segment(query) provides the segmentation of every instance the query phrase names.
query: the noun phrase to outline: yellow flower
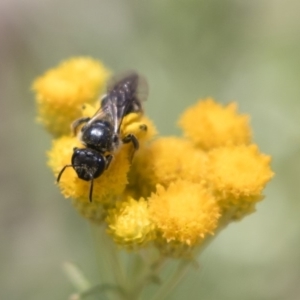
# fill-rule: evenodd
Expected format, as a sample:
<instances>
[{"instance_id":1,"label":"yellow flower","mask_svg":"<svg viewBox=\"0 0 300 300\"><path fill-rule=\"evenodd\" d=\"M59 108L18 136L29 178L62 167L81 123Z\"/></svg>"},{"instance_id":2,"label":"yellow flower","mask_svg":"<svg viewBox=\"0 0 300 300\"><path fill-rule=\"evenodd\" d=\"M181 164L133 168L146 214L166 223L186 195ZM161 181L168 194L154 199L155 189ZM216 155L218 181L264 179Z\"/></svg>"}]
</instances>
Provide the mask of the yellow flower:
<instances>
[{"instance_id":1,"label":"yellow flower","mask_svg":"<svg viewBox=\"0 0 300 300\"><path fill-rule=\"evenodd\" d=\"M193 147L192 143L185 139L176 137L161 137L141 149L136 153L131 170L129 178L129 184L128 189L135 190L135 197L145 197L149 196L151 192L155 191L156 185L159 184L167 187L173 182L179 179L183 179L193 182L201 182L205 175L206 171L206 163L207 157L206 153Z\"/></svg>"},{"instance_id":2,"label":"yellow flower","mask_svg":"<svg viewBox=\"0 0 300 300\"><path fill-rule=\"evenodd\" d=\"M262 191L266 184L274 175L270 167L271 156L260 153L256 145L241 145L239 146L232 146L222 147L212 150L208 155L209 159L208 164L209 168L208 173L208 179L218 198L222 209L226 211L230 210L237 213L234 214L234 218L240 218L244 215L250 213L254 210L254 206L256 202L262 199Z\"/></svg>"},{"instance_id":3,"label":"yellow flower","mask_svg":"<svg viewBox=\"0 0 300 300\"><path fill-rule=\"evenodd\" d=\"M158 243L166 245L165 249L160 249L164 252L167 248L167 244L171 244L175 248L170 255L174 255L178 249L190 249L202 242L208 235L214 234L218 221L220 215L218 206L214 198L205 187L200 184L181 180L172 182L167 189L161 186L157 186L157 192L152 194L148 200L150 217L155 225L159 234L164 242L158 240Z\"/></svg>"},{"instance_id":4,"label":"yellow flower","mask_svg":"<svg viewBox=\"0 0 300 300\"><path fill-rule=\"evenodd\" d=\"M145 244L154 238L154 226L149 217L148 206L148 202L141 198L138 202L132 198L129 198L125 201L118 201L115 207L108 210L106 221L108 226L108 232L112 237L116 243L128 249L135 249L138 247L144 246Z\"/></svg>"},{"instance_id":5,"label":"yellow flower","mask_svg":"<svg viewBox=\"0 0 300 300\"><path fill-rule=\"evenodd\" d=\"M230 145L249 144L251 140L251 130L249 126L249 117L246 115L237 114L237 105L234 103L229 104L225 107L215 102L212 98L208 98L200 101L185 111L179 120L179 124L182 128L185 135L193 141L197 147L207 150L225 145Z\"/></svg>"},{"instance_id":6,"label":"yellow flower","mask_svg":"<svg viewBox=\"0 0 300 300\"><path fill-rule=\"evenodd\" d=\"M73 121L81 116L81 106L85 103L91 103L95 101L99 95L105 84L109 75L108 71L102 64L102 63L87 57L77 57L68 60L62 63L54 69L48 71L42 76L35 80L33 85L33 89L36 93L36 97L38 108L38 121L42 123L51 134L58 136L70 133L70 125Z\"/></svg>"},{"instance_id":7,"label":"yellow flower","mask_svg":"<svg viewBox=\"0 0 300 300\"><path fill-rule=\"evenodd\" d=\"M139 149L134 149L133 143L121 143L116 151L102 155L112 154L113 158L107 170L101 175L93 180L92 202L89 201L91 182L80 179L71 164L74 147L85 148L82 142L70 134L70 126L73 121L81 117L93 117L100 107L99 95L106 83L109 73L100 62L84 57L77 57L69 60L49 71L35 81L33 85L37 99L39 119L54 137L52 147L48 154L48 163L56 178L63 169L58 186L65 197L71 199L73 205L82 216L91 221L100 224L106 223L108 232L116 244L131 250L135 250L141 247L157 247L163 255L180 258L194 255L212 235L233 220L240 219L255 210L255 204L263 198L262 192L266 184L274 176L270 166L270 157L259 152L257 145L251 145L251 132L248 115L237 114L237 105L233 103L223 106L208 98L187 109L180 118L179 123L183 130L185 137L161 137L153 139L157 133L153 122L141 113L130 113L124 117L120 126L120 141L131 134L135 136L139 144ZM76 130L80 131L81 124Z\"/></svg>"}]
</instances>

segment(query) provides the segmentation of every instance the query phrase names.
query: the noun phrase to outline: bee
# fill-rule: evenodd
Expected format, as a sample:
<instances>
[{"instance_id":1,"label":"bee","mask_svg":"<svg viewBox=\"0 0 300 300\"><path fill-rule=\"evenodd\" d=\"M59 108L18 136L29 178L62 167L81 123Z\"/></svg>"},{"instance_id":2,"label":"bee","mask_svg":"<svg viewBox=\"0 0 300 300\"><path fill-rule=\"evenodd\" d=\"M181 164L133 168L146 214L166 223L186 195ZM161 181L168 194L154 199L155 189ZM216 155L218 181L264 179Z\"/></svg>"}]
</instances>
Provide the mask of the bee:
<instances>
[{"instance_id":1,"label":"bee","mask_svg":"<svg viewBox=\"0 0 300 300\"><path fill-rule=\"evenodd\" d=\"M108 169L110 164L113 159L113 155L123 143L132 143L134 148L134 153L139 147L139 143L137 139L132 133L122 138L120 134L120 130L124 117L130 113L134 112L139 113L143 113L142 102L147 96L147 85L145 79L133 71L122 76L113 78L108 84L106 94L102 97L99 110L91 118L85 117L76 120L72 123L71 128L75 134L80 125L84 124L81 128L78 136L85 148L74 148L70 164L64 166L58 175L57 180L58 183L66 168L71 167L74 169L80 179L91 182L90 186L89 197L91 203L92 199L94 179L102 175L104 171ZM142 129L147 130L146 124Z\"/></svg>"}]
</instances>

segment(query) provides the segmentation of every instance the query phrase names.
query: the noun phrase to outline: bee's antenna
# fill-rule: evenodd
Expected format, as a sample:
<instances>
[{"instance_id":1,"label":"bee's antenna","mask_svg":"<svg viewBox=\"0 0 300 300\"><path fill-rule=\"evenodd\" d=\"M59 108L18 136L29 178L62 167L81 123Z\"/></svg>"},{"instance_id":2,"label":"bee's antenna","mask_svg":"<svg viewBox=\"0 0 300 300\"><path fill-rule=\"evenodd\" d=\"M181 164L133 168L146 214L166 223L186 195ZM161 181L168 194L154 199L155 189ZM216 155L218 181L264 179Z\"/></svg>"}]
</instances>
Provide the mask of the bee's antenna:
<instances>
[{"instance_id":1,"label":"bee's antenna","mask_svg":"<svg viewBox=\"0 0 300 300\"><path fill-rule=\"evenodd\" d=\"M65 165L60 172L57 177L57 184L59 182L61 177L63 173L67 167L73 167L72 163L71 165Z\"/></svg>"},{"instance_id":2,"label":"bee's antenna","mask_svg":"<svg viewBox=\"0 0 300 300\"><path fill-rule=\"evenodd\" d=\"M60 180L60 179L66 168L70 167L74 167L73 168L77 166L81 166L79 165L75 165L69 164L71 165L65 165L59 173L57 177L57 184ZM91 181L90 188L89 197L89 201L92 202L93 187L94 183L94 179L92 175L91 176Z\"/></svg>"},{"instance_id":3,"label":"bee's antenna","mask_svg":"<svg viewBox=\"0 0 300 300\"><path fill-rule=\"evenodd\" d=\"M94 179L92 176L90 187L89 197L89 201L92 202L93 187Z\"/></svg>"}]
</instances>

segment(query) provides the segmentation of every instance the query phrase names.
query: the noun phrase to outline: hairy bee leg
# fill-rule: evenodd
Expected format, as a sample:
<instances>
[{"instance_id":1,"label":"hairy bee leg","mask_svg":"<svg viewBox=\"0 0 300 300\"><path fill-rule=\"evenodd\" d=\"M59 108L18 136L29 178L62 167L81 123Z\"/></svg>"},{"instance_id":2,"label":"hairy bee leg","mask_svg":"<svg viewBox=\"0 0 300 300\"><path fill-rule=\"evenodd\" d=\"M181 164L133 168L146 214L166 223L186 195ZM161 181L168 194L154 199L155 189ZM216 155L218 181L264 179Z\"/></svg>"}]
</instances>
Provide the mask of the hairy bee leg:
<instances>
[{"instance_id":1,"label":"hairy bee leg","mask_svg":"<svg viewBox=\"0 0 300 300\"><path fill-rule=\"evenodd\" d=\"M139 142L137 138L136 139L135 135L131 134L129 134L124 138L122 139L123 143L128 143L132 142L135 151L139 149Z\"/></svg>"},{"instance_id":2,"label":"hairy bee leg","mask_svg":"<svg viewBox=\"0 0 300 300\"><path fill-rule=\"evenodd\" d=\"M132 161L135 153L139 148L139 142L135 135L131 134L129 134L122 140L124 144L125 143L129 143L132 142L133 146L133 150L129 158L130 164Z\"/></svg>"},{"instance_id":3,"label":"hairy bee leg","mask_svg":"<svg viewBox=\"0 0 300 300\"><path fill-rule=\"evenodd\" d=\"M83 117L81 118L80 118L72 122L71 126L71 130L75 137L76 134L76 131L78 127L79 126L84 123L88 122L91 118L89 117Z\"/></svg>"}]
</instances>

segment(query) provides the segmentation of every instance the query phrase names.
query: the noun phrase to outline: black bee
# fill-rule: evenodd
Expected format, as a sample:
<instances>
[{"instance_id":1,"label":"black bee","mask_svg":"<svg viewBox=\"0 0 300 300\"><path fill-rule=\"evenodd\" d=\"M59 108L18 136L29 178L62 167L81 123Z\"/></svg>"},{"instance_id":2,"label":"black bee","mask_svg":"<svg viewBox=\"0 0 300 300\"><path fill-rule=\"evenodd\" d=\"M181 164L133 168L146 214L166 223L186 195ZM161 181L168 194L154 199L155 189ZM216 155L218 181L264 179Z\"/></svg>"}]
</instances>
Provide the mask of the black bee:
<instances>
[{"instance_id":1,"label":"black bee","mask_svg":"<svg viewBox=\"0 0 300 300\"><path fill-rule=\"evenodd\" d=\"M147 95L147 89L146 80L135 72L131 72L121 77L113 78L107 86L107 92L102 98L99 110L90 118L81 118L73 122L72 127L73 132L76 133L76 129L82 124L84 124L80 130L79 137L85 148L74 148L71 160L71 164L64 166L58 175L57 182L59 182L62 175L66 168L73 167L79 178L87 181L91 181L89 196L89 200L92 201L93 185L94 179L100 176L109 166L113 158L113 154L119 147L123 143L127 143L132 142L135 151L139 148L139 143L137 139L133 134L129 134L123 138L120 137L120 128L124 117L133 112L142 113L142 101L146 99ZM143 130L148 129L144 125Z\"/></svg>"}]
</instances>

